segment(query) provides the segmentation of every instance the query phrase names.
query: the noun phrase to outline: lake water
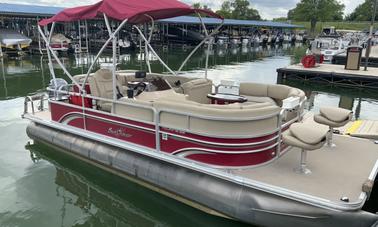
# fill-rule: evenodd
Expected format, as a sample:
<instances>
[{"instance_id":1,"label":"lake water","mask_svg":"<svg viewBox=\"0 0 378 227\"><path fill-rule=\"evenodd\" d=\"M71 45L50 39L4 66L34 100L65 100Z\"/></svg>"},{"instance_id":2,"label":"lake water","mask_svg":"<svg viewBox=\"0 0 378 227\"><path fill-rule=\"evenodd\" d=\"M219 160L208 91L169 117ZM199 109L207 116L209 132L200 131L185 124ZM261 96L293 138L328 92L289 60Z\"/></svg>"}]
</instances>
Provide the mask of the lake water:
<instances>
[{"instance_id":1,"label":"lake water","mask_svg":"<svg viewBox=\"0 0 378 227\"><path fill-rule=\"evenodd\" d=\"M50 148L40 145L28 145L29 140L25 132L28 121L22 118L24 96L44 90L50 79L46 57L34 56L27 56L20 59L1 59L0 83L0 227L50 227L54 226L75 227L89 226L94 227L153 226L246 226L244 224L211 216L101 170L62 154ZM222 79L268 83L276 83L276 69L297 61L304 52L304 47L281 47L223 50L214 50L209 57L210 69L207 76L217 83ZM309 100L306 108L311 111L317 111L320 105L340 106L354 110L356 119L378 119L378 91L354 88L336 88L331 86L290 81L288 84L304 89ZM61 59L73 74L85 72L93 56L85 55ZM203 68L205 64L204 50L200 50L184 69L190 76L203 76ZM161 53L162 57L173 69L177 69L189 51L176 48ZM120 56L120 69L146 69L142 61L143 56L138 53ZM152 67L154 72L164 72L164 68L157 61L152 61ZM111 57L100 58L100 62L109 62ZM62 71L57 69L56 74L61 75Z\"/></svg>"}]
</instances>

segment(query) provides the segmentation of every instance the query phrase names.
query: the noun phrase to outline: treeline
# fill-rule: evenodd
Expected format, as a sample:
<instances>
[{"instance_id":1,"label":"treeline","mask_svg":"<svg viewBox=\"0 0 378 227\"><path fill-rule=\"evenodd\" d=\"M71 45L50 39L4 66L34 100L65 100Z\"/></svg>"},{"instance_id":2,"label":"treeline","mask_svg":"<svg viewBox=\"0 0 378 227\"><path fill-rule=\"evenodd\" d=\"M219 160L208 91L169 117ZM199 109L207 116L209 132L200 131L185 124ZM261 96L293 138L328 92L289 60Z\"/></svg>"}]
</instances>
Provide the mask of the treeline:
<instances>
[{"instance_id":1,"label":"treeline","mask_svg":"<svg viewBox=\"0 0 378 227\"><path fill-rule=\"evenodd\" d=\"M287 17L273 19L279 21L291 20L292 21L302 21L300 22L308 21L310 24L310 29L313 34L315 32L316 24L320 21L324 22L339 21L369 21L372 17L375 0L366 0L361 4L349 15L344 15L345 5L338 0L300 0L294 8L288 11ZM250 20L260 20L262 19L258 11L251 6L249 0L225 0L220 9L215 12L226 18ZM200 8L211 10L208 6L197 3L192 6ZM378 19L378 14L375 18Z\"/></svg>"},{"instance_id":2,"label":"treeline","mask_svg":"<svg viewBox=\"0 0 378 227\"><path fill-rule=\"evenodd\" d=\"M249 1L247 0L227 0L222 3L221 7L222 8L215 12L227 19L232 19L251 20L261 20L261 17L258 11L251 6ZM193 4L194 9L195 8L200 8L204 9L211 10L207 5L201 5L200 3L197 3Z\"/></svg>"}]
</instances>

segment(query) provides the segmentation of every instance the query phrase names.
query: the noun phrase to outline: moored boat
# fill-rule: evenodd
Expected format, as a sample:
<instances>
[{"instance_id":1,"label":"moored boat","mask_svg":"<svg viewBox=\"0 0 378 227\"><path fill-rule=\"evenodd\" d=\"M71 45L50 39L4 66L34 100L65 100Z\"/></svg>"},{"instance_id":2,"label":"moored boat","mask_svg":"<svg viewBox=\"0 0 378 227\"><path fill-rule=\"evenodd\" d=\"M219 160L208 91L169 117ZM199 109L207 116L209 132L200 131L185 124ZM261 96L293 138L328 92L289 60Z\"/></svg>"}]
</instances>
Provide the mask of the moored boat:
<instances>
[{"instance_id":1,"label":"moored boat","mask_svg":"<svg viewBox=\"0 0 378 227\"><path fill-rule=\"evenodd\" d=\"M152 189L209 213L261 226L357 226L377 226L378 216L361 208L367 203L371 191L361 189L366 178L374 182L378 168L376 148L370 141L352 139L348 137L334 137L340 147L332 151L325 147L311 155L313 174L305 175L296 173L291 169L296 166L299 152L281 140L291 127L303 119L303 105L306 99L304 92L299 89L283 85L271 85L252 83L238 83L234 81L223 81L216 85L208 78L195 78L179 74L186 61L182 65L178 71L173 71L160 58L149 44L149 39L134 25L147 46L147 54L153 54L172 75L153 73L149 65L149 58L145 58L149 71L145 72L115 69L117 64L114 45L113 63L94 72L91 71L102 49L87 73L82 75L72 75L62 66L64 71L73 83L67 83L53 75L48 98L44 96L26 97L24 117L32 121L27 130L29 136L37 141L60 147L62 151L91 163L101 168L134 180ZM71 21L71 16L80 19L93 19L100 15L104 17L105 23L109 26L109 17L122 21L115 31L108 27L111 38L104 44L103 49L111 42L116 43L116 34L127 23L142 23L175 16L199 13L221 18L212 12L192 8L179 2L171 0L155 0L157 4L153 4L149 1L126 1L104 0L94 5L66 10L49 19L40 22L40 26L62 22ZM50 61L53 57L59 64L59 59L52 49L48 48ZM203 23L207 35L200 45L204 44L214 33L208 33ZM310 142L323 142L323 137L311 138ZM360 153L353 152L356 147L365 149ZM113 12L113 8L120 9L123 13ZM143 3L145 7L132 7ZM48 39L41 33L45 41L49 43ZM34 108L34 102L40 104ZM339 184L346 181L348 185Z\"/></svg>"},{"instance_id":2,"label":"moored boat","mask_svg":"<svg viewBox=\"0 0 378 227\"><path fill-rule=\"evenodd\" d=\"M23 51L29 47L32 40L24 35L16 31L7 29L3 29L1 30L0 31L0 57L3 56L4 52L7 54L14 55L18 55L22 54Z\"/></svg>"}]
</instances>

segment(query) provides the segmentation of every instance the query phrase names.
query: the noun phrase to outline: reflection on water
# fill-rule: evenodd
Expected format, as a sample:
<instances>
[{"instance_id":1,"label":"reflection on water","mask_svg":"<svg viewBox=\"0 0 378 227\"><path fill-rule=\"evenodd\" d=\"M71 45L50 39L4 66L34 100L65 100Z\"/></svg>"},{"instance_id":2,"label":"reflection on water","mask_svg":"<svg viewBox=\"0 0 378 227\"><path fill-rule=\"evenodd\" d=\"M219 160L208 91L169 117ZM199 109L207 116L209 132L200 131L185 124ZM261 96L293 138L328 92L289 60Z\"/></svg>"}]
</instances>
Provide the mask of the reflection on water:
<instances>
[{"instance_id":1,"label":"reflection on water","mask_svg":"<svg viewBox=\"0 0 378 227\"><path fill-rule=\"evenodd\" d=\"M51 78L46 57L34 56L26 56L21 59L1 59L0 94L0 203L0 226L40 227L61 226L69 227L90 226L96 227L115 226L243 226L243 224L208 215L125 180L121 179L82 162L58 153L53 149L39 145L25 146L28 140L25 130L28 121L20 119L23 108L23 96L44 90ZM228 49L210 49L208 77L217 83L222 79L276 84L276 69L299 61L306 48L286 46L255 47ZM328 85L294 81L286 81L287 84L304 90L308 99L307 109L316 112L320 106L331 105L353 110L356 119L378 119L378 92L370 89L348 88L338 88ZM73 75L85 73L94 59L94 55L78 55L60 59ZM204 77L205 54L206 48L194 55L184 68L186 75ZM145 58L143 54L136 52L119 56L120 69L146 70L146 65L141 60ZM182 62L191 50L179 48L167 51L157 50L172 69L177 70ZM164 68L151 57L151 69L156 72L165 72ZM112 62L112 56L105 56L100 58L96 68L102 63ZM57 75L64 75L55 61L53 67Z\"/></svg>"},{"instance_id":2,"label":"reflection on water","mask_svg":"<svg viewBox=\"0 0 378 227\"><path fill-rule=\"evenodd\" d=\"M51 148L42 145L37 144L25 146L30 152L31 158L36 165L48 165L55 171L50 171L54 181L55 201L60 208L60 213L55 216L60 218L54 222L64 223L64 226L245 226L245 225L221 218L213 217L174 201L147 189L141 187L133 183L102 171L92 166L57 152L50 152ZM73 209L77 209L80 211L75 214L69 213Z\"/></svg>"}]
</instances>

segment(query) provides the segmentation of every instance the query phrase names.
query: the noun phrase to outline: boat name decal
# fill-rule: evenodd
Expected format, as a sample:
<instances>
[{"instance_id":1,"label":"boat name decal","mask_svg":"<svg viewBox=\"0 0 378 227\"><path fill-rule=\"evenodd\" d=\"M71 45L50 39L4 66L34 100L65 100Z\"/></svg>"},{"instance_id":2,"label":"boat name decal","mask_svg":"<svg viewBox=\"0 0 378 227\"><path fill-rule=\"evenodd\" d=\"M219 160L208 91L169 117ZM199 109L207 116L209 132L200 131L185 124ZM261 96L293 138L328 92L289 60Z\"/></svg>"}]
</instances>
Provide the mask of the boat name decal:
<instances>
[{"instance_id":1,"label":"boat name decal","mask_svg":"<svg viewBox=\"0 0 378 227\"><path fill-rule=\"evenodd\" d=\"M121 128L117 129L110 128L106 131L110 134L117 136L119 136L127 138L131 137L132 135L127 133L122 129Z\"/></svg>"}]
</instances>

